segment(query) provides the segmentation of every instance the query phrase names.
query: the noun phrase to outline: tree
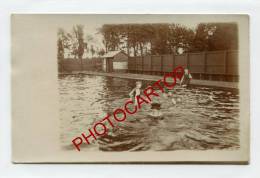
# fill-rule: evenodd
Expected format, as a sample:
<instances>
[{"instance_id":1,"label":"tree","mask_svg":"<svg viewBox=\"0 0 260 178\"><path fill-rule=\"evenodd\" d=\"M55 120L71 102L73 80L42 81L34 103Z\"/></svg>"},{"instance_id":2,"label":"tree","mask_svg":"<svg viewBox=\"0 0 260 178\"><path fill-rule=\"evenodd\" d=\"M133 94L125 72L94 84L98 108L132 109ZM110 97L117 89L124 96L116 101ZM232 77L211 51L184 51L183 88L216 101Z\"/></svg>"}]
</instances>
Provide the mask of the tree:
<instances>
[{"instance_id":1,"label":"tree","mask_svg":"<svg viewBox=\"0 0 260 178\"><path fill-rule=\"evenodd\" d=\"M84 53L84 48L85 50L86 43L84 43L84 26L82 25L77 25L73 27L73 31L76 39L77 41L76 45L75 46L75 53L78 57L80 59L81 65L81 71L83 68L83 61L82 57Z\"/></svg>"},{"instance_id":2,"label":"tree","mask_svg":"<svg viewBox=\"0 0 260 178\"><path fill-rule=\"evenodd\" d=\"M93 46L94 45L91 45L91 49L90 50L92 57L93 57L96 52Z\"/></svg>"},{"instance_id":3,"label":"tree","mask_svg":"<svg viewBox=\"0 0 260 178\"><path fill-rule=\"evenodd\" d=\"M97 53L98 55L99 56L103 56L105 54L105 50L104 49L100 49L100 51L99 49Z\"/></svg>"},{"instance_id":4,"label":"tree","mask_svg":"<svg viewBox=\"0 0 260 178\"><path fill-rule=\"evenodd\" d=\"M57 48L57 56L58 60L60 60L64 59L64 47L63 42L64 30L60 28L59 30L58 28L58 33Z\"/></svg>"},{"instance_id":5,"label":"tree","mask_svg":"<svg viewBox=\"0 0 260 178\"><path fill-rule=\"evenodd\" d=\"M194 31L184 26L182 26L178 24L171 24L169 27L168 43L168 47L169 53L179 54L178 53L179 49L182 49L182 51L187 52L191 51L194 37L195 34Z\"/></svg>"},{"instance_id":6,"label":"tree","mask_svg":"<svg viewBox=\"0 0 260 178\"><path fill-rule=\"evenodd\" d=\"M101 29L100 30L100 31L102 34L104 38L103 42L105 46L106 50L106 52L111 51L118 50L119 45L120 41L120 40L116 26L117 25L103 25Z\"/></svg>"},{"instance_id":7,"label":"tree","mask_svg":"<svg viewBox=\"0 0 260 178\"><path fill-rule=\"evenodd\" d=\"M238 49L238 33L237 24L235 23L202 23L198 25L196 29L196 33L193 44L193 51L205 51L224 50L234 50Z\"/></svg>"},{"instance_id":8,"label":"tree","mask_svg":"<svg viewBox=\"0 0 260 178\"><path fill-rule=\"evenodd\" d=\"M160 23L156 24L122 24L108 25L104 25L100 30L104 38L103 42L106 47L106 51L115 50L124 50L129 56L132 50L134 56L141 56L149 54L162 54L177 53L178 49L181 48L185 51L189 51L192 45L191 44L193 40L194 36L194 32L190 29L186 27L175 24Z\"/></svg>"}]
</instances>

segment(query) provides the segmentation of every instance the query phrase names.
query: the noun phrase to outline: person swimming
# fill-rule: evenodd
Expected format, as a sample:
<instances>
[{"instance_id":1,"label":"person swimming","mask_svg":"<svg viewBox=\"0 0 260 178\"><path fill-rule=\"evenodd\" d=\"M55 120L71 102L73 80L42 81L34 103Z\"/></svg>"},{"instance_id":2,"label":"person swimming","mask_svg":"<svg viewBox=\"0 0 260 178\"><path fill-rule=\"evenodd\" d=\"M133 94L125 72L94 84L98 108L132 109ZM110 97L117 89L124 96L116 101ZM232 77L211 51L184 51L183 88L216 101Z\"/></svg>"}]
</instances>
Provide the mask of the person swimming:
<instances>
[{"instance_id":1,"label":"person swimming","mask_svg":"<svg viewBox=\"0 0 260 178\"><path fill-rule=\"evenodd\" d=\"M137 105L137 96L140 96L141 95L141 91L142 83L141 81L136 81L136 87L133 89L132 90L129 94L130 97L133 101L134 99L134 104Z\"/></svg>"},{"instance_id":2,"label":"person swimming","mask_svg":"<svg viewBox=\"0 0 260 178\"><path fill-rule=\"evenodd\" d=\"M177 105L176 104L181 102L182 99L176 95L176 91L167 89L165 89L165 94L164 92L163 97L166 99L170 99L170 100L173 105Z\"/></svg>"},{"instance_id":3,"label":"person swimming","mask_svg":"<svg viewBox=\"0 0 260 178\"><path fill-rule=\"evenodd\" d=\"M152 103L151 106L151 110L152 110L150 114L149 114L152 118L159 119L163 119L163 113L161 111L161 104L156 102L154 103Z\"/></svg>"},{"instance_id":4,"label":"person swimming","mask_svg":"<svg viewBox=\"0 0 260 178\"><path fill-rule=\"evenodd\" d=\"M184 71L184 76L183 74L182 78L180 82L180 86L184 86L185 87L189 85L192 78L192 76L187 68L185 68Z\"/></svg>"}]
</instances>

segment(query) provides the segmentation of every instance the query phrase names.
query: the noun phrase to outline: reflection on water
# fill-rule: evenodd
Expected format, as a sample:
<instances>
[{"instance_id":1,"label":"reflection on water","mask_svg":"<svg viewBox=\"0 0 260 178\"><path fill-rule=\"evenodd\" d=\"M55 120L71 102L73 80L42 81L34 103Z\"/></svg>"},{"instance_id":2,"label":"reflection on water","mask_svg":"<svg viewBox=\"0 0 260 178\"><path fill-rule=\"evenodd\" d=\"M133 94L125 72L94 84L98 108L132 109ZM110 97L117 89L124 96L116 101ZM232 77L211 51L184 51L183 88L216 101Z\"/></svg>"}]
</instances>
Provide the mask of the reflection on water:
<instances>
[{"instance_id":1,"label":"reflection on water","mask_svg":"<svg viewBox=\"0 0 260 178\"><path fill-rule=\"evenodd\" d=\"M150 117L149 114L151 112L150 105L143 105L142 110L135 114L127 117L126 121L122 122L106 136L101 138L89 145L85 144L81 148L82 151L94 150L109 151L125 151L160 150L183 150L191 149L195 150L216 149L235 149L239 148L239 100L238 91L230 90L216 89L204 87L194 87L185 89L175 86L174 90L171 98L162 95L158 98L153 98L162 103L161 110L164 115L164 120L157 120ZM100 76L78 75L59 76L60 106L60 123L61 131L60 138L63 149L72 150L74 149L70 141L84 132L88 134L87 130L93 126L92 124L103 118L107 113L111 113L115 109L124 105L130 91L135 85L135 80L124 79ZM175 105L171 102L172 97L180 101ZM144 88L153 82L143 82L143 88Z\"/></svg>"}]
</instances>

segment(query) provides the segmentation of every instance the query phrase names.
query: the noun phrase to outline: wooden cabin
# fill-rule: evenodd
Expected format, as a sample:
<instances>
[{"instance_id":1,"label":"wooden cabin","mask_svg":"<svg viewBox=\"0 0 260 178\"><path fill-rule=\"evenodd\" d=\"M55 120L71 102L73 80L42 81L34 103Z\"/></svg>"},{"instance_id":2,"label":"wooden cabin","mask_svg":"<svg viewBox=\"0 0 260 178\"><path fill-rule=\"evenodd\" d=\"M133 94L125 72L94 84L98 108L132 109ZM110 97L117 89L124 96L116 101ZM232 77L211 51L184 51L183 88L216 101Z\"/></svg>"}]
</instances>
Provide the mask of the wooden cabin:
<instances>
[{"instance_id":1,"label":"wooden cabin","mask_svg":"<svg viewBox=\"0 0 260 178\"><path fill-rule=\"evenodd\" d=\"M125 52L121 51L110 51L107 53L102 57L103 59L102 69L106 72L126 72L128 69L128 56Z\"/></svg>"}]
</instances>

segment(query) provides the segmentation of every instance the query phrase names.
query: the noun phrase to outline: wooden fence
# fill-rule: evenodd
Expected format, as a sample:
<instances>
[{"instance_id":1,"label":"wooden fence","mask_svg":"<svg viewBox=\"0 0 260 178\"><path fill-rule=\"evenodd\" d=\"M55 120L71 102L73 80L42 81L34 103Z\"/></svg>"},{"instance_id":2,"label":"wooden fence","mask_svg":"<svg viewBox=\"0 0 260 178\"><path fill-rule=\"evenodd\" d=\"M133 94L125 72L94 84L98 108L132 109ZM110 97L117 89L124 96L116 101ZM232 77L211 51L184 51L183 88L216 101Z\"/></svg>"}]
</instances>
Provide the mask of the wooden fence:
<instances>
[{"instance_id":1,"label":"wooden fence","mask_svg":"<svg viewBox=\"0 0 260 178\"><path fill-rule=\"evenodd\" d=\"M230 81L238 81L239 74L238 71L238 51L211 51L210 52L188 53L180 55L171 55L173 54L165 55L157 55L138 57L130 57L128 61L128 72L133 73L153 74L158 75L163 75L164 73L171 72L175 67L180 66L187 67L190 71L194 78L201 79L215 80Z\"/></svg>"},{"instance_id":2,"label":"wooden fence","mask_svg":"<svg viewBox=\"0 0 260 178\"><path fill-rule=\"evenodd\" d=\"M102 59L100 58L95 58L91 59L83 59L82 61L78 59L67 59L59 60L59 66L58 64L59 70L60 73L64 72L81 71L87 70L94 71L101 71L102 69Z\"/></svg>"},{"instance_id":3,"label":"wooden fence","mask_svg":"<svg viewBox=\"0 0 260 178\"><path fill-rule=\"evenodd\" d=\"M238 51L211 51L209 52L187 53L180 55L175 55L171 54L167 55L154 55L139 57L129 57L128 62L128 73L136 73L156 75L162 75L173 70L173 69L178 66L188 67L194 79L200 79L212 80L231 81L238 81L239 77L238 66ZM78 59L67 59L59 60L59 72L83 71L85 70L98 71L102 71L102 58L94 58L92 59L83 59L82 61Z\"/></svg>"}]
</instances>

